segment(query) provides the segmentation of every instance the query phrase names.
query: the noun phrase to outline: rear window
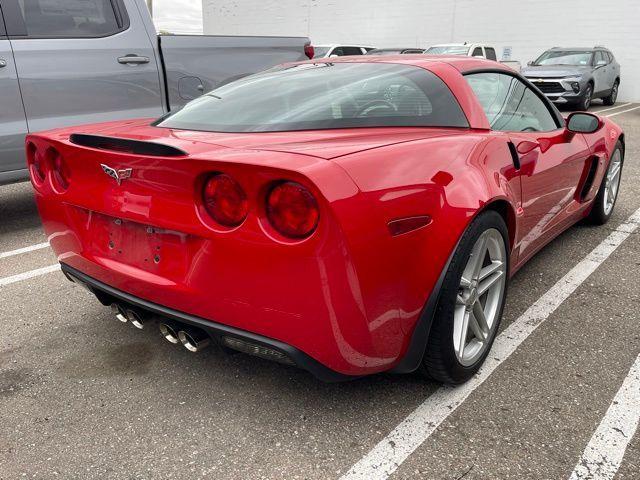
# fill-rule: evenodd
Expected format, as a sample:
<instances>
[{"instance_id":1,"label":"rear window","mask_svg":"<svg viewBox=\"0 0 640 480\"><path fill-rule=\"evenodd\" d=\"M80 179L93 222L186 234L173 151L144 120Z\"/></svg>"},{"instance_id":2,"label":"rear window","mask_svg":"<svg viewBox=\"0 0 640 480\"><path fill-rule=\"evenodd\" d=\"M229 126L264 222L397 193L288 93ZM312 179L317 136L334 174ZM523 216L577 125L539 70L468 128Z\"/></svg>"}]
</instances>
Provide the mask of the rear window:
<instances>
[{"instance_id":1,"label":"rear window","mask_svg":"<svg viewBox=\"0 0 640 480\"><path fill-rule=\"evenodd\" d=\"M435 46L428 48L425 52L426 54L435 55L461 55L465 56L468 55L470 47L466 46L451 45L449 46Z\"/></svg>"},{"instance_id":2,"label":"rear window","mask_svg":"<svg viewBox=\"0 0 640 480\"><path fill-rule=\"evenodd\" d=\"M392 55L401 54L403 50L399 49L372 49L367 52L367 55Z\"/></svg>"},{"instance_id":3,"label":"rear window","mask_svg":"<svg viewBox=\"0 0 640 480\"><path fill-rule=\"evenodd\" d=\"M419 67L391 64L349 63L320 63L280 67L227 84L189 103L182 109L159 121L156 126L171 128L223 132L261 132L368 127L419 126L468 127L467 121L459 105L445 83L432 73Z\"/></svg>"},{"instance_id":4,"label":"rear window","mask_svg":"<svg viewBox=\"0 0 640 480\"><path fill-rule=\"evenodd\" d=\"M321 58L325 56L329 51L331 47L320 47L316 46L315 48L314 46L314 57L312 58Z\"/></svg>"},{"instance_id":5,"label":"rear window","mask_svg":"<svg viewBox=\"0 0 640 480\"><path fill-rule=\"evenodd\" d=\"M68 38L87 37L100 37L114 34L123 29L122 21L113 6L118 4L109 0L17 0L19 11L26 31L19 34L31 37L64 37Z\"/></svg>"}]
</instances>

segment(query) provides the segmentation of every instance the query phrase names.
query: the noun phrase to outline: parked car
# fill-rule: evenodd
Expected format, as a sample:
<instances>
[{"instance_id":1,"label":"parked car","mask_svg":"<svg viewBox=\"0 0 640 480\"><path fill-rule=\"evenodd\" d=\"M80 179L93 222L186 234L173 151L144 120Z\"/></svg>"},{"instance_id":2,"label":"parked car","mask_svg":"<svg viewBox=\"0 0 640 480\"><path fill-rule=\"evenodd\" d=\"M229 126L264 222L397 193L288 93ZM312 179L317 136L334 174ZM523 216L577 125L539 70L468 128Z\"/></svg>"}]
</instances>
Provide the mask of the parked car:
<instances>
[{"instance_id":1,"label":"parked car","mask_svg":"<svg viewBox=\"0 0 640 480\"><path fill-rule=\"evenodd\" d=\"M367 55L388 55L409 54L420 54L424 53L424 49L414 48L378 48L368 51Z\"/></svg>"},{"instance_id":2,"label":"parked car","mask_svg":"<svg viewBox=\"0 0 640 480\"><path fill-rule=\"evenodd\" d=\"M21 2L14 0L0 0L0 96L2 103L0 110L0 184L28 178L24 153L24 134L61 126L146 116L153 117L176 108L225 82L284 62L301 60L312 54L306 38L280 37L188 36L168 35L158 37L144 0L32 0Z\"/></svg>"},{"instance_id":3,"label":"parked car","mask_svg":"<svg viewBox=\"0 0 640 480\"><path fill-rule=\"evenodd\" d=\"M458 57L439 61L421 56L383 62L364 55L359 60L338 58L288 65L223 86L156 122L148 119L59 129L27 137L27 157L44 229L67 277L91 290L104 305L112 305L118 319L146 329L157 318L164 337L195 352L213 341L235 350L299 366L326 380L346 379L384 371L407 372L419 369L438 381L457 384L470 378L485 360L499 327L509 277L542 247L575 222L585 219L600 225L610 219L617 196L624 153L624 133L609 118L574 112L566 122L549 100L513 70L488 60Z\"/></svg>"},{"instance_id":4,"label":"parked car","mask_svg":"<svg viewBox=\"0 0 640 480\"><path fill-rule=\"evenodd\" d=\"M338 56L342 56L363 55L372 50L376 47L364 46L357 46L351 45L352 46L334 44L332 45L320 45L314 46L314 58L326 58Z\"/></svg>"},{"instance_id":5,"label":"parked car","mask_svg":"<svg viewBox=\"0 0 640 480\"><path fill-rule=\"evenodd\" d=\"M561 48L557 47L546 51L536 60L528 63L527 67L522 70L523 75L531 81L554 103L572 106L586 111L594 98L601 98L605 105L614 105L617 99L620 82L620 66L611 52L604 47L586 48Z\"/></svg>"},{"instance_id":6,"label":"parked car","mask_svg":"<svg viewBox=\"0 0 640 480\"><path fill-rule=\"evenodd\" d=\"M476 43L467 44L469 43L454 43L452 44L446 44L434 45L425 50L425 53L431 55L459 55L484 58L495 61L497 60L496 49L492 46Z\"/></svg>"}]
</instances>

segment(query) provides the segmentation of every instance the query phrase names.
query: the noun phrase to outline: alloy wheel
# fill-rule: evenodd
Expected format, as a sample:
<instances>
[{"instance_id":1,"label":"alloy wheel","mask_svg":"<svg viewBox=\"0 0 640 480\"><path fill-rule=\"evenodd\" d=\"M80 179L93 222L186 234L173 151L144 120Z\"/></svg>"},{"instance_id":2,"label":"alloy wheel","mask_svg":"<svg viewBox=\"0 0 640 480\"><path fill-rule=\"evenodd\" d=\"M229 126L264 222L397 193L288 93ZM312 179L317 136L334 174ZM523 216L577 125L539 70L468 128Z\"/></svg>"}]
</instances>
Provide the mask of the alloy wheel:
<instances>
[{"instance_id":1,"label":"alloy wheel","mask_svg":"<svg viewBox=\"0 0 640 480\"><path fill-rule=\"evenodd\" d=\"M612 89L611 96L611 103L614 104L616 103L618 92L618 83L616 82L613 87Z\"/></svg>"},{"instance_id":2,"label":"alloy wheel","mask_svg":"<svg viewBox=\"0 0 640 480\"><path fill-rule=\"evenodd\" d=\"M499 231L492 228L483 232L474 245L461 278L454 313L453 344L457 359L464 366L471 366L482 357L489 345L497 326L505 291L506 279L507 254L503 237Z\"/></svg>"},{"instance_id":3,"label":"alloy wheel","mask_svg":"<svg viewBox=\"0 0 640 480\"><path fill-rule=\"evenodd\" d=\"M622 161L622 157L620 149L616 149L610 161L610 164L605 177L605 186L603 198L603 206L605 215L609 215L613 209L619 189L621 175Z\"/></svg>"},{"instance_id":4,"label":"alloy wheel","mask_svg":"<svg viewBox=\"0 0 640 480\"><path fill-rule=\"evenodd\" d=\"M592 98L592 88L589 84L586 89L582 105L582 107L584 111L588 110L591 104Z\"/></svg>"}]
</instances>

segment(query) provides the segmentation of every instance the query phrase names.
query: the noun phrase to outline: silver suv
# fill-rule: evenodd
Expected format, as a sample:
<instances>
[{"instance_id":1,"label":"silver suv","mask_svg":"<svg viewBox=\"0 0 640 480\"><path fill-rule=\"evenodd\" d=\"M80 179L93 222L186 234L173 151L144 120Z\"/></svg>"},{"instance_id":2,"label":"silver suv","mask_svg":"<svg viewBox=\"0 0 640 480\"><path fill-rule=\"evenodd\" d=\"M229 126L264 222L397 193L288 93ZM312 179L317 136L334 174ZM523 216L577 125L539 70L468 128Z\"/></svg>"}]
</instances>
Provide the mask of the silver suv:
<instances>
[{"instance_id":1,"label":"silver suv","mask_svg":"<svg viewBox=\"0 0 640 480\"><path fill-rule=\"evenodd\" d=\"M620 81L620 66L610 51L604 47L584 48L560 48L556 47L546 51L536 60L528 63L527 67L522 70L522 74L526 77L548 97L554 103L567 105L586 111L594 98L601 98L605 105L612 105L616 103Z\"/></svg>"}]
</instances>

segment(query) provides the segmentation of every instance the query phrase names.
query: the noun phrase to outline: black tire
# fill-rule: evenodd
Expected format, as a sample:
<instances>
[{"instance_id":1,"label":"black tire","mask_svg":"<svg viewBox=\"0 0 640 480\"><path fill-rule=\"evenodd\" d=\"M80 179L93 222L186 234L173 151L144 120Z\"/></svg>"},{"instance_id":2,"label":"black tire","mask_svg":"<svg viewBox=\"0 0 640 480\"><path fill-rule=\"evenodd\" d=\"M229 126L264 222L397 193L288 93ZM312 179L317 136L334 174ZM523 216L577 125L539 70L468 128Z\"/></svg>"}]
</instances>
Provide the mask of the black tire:
<instances>
[{"instance_id":1,"label":"black tire","mask_svg":"<svg viewBox=\"0 0 640 480\"><path fill-rule=\"evenodd\" d=\"M619 84L619 80L616 80L608 96L603 98L603 103L607 106L611 106L615 104L617 99Z\"/></svg>"},{"instance_id":2,"label":"black tire","mask_svg":"<svg viewBox=\"0 0 640 480\"><path fill-rule=\"evenodd\" d=\"M608 214L606 213L605 200L606 176L608 171L608 167L603 178L599 190L593 202L592 208L585 220L586 223L594 225L602 225L608 222L615 209L615 201L617 201L617 194L615 199L614 204ZM616 151L619 151L621 156L622 161L621 168L624 166L624 150L620 142L618 141L612 153L611 157L613 158ZM620 175L623 174L621 170Z\"/></svg>"},{"instance_id":3,"label":"black tire","mask_svg":"<svg viewBox=\"0 0 640 480\"><path fill-rule=\"evenodd\" d=\"M489 210L482 213L475 218L464 233L453 256L445 276L441 289L425 352L420 369L421 373L431 379L446 384L462 384L476 373L489 353L499 327L508 287L509 257L509 251L508 231L503 219L497 212ZM504 288L501 305L498 307L495 327L488 339L488 347L482 355L474 364L467 366L462 365L458 360L453 344L454 310L462 275L474 245L481 234L490 229L497 229L501 234L504 242L506 254L506 270Z\"/></svg>"},{"instance_id":4,"label":"black tire","mask_svg":"<svg viewBox=\"0 0 640 480\"><path fill-rule=\"evenodd\" d=\"M591 105L593 97L593 85L589 82L585 88L585 91L581 99L577 105L577 110L587 111Z\"/></svg>"}]
</instances>

